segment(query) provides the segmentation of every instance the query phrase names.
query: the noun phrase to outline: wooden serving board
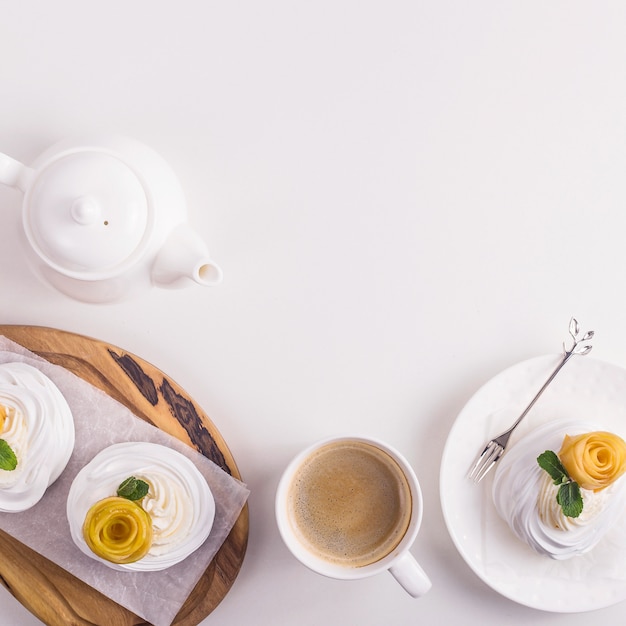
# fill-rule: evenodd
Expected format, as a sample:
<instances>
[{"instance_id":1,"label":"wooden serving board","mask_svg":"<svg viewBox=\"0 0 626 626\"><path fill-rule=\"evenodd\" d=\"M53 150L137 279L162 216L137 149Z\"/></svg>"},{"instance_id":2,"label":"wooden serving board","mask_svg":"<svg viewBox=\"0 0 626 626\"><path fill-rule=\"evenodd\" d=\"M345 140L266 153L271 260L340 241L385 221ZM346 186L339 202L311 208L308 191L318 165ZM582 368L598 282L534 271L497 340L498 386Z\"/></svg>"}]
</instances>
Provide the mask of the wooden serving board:
<instances>
[{"instance_id":1,"label":"wooden serving board","mask_svg":"<svg viewBox=\"0 0 626 626\"><path fill-rule=\"evenodd\" d=\"M99 340L56 329L31 326L0 325L0 333L49 361L63 367L102 390L132 411L135 415L195 448L237 479L241 478L232 454L214 424L181 387L152 365L132 354ZM49 626L136 626L148 624L143 619L130 612L0 530L0 582L30 611ZM249 524L247 504L224 543L175 618L173 626L195 626L212 612L229 591L240 570L247 547Z\"/></svg>"}]
</instances>

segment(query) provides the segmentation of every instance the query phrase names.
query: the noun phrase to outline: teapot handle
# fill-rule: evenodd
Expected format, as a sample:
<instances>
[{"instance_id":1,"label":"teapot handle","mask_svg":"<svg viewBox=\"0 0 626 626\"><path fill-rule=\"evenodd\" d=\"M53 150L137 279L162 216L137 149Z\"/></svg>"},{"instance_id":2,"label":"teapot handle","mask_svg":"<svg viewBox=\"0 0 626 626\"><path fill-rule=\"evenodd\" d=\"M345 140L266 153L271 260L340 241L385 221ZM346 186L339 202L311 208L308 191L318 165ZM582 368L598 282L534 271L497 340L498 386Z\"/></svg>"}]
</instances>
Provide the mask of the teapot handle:
<instances>
[{"instance_id":1,"label":"teapot handle","mask_svg":"<svg viewBox=\"0 0 626 626\"><path fill-rule=\"evenodd\" d=\"M16 160L4 154L0 153L0 183L19 189L24 193L34 172L32 169L25 166Z\"/></svg>"}]
</instances>

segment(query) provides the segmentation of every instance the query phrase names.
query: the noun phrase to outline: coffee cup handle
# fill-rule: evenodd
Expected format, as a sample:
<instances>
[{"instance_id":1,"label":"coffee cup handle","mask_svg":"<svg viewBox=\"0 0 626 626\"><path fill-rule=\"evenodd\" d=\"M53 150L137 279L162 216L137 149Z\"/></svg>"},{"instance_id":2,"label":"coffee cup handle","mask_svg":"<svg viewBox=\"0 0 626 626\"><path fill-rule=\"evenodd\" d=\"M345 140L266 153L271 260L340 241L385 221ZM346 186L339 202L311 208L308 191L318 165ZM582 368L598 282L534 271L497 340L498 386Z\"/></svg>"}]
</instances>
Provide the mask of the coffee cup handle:
<instances>
[{"instance_id":1,"label":"coffee cup handle","mask_svg":"<svg viewBox=\"0 0 626 626\"><path fill-rule=\"evenodd\" d=\"M412 597L416 598L420 597L429 591L432 586L430 579L416 560L409 552L405 552L389 569L390 572L399 583Z\"/></svg>"}]
</instances>

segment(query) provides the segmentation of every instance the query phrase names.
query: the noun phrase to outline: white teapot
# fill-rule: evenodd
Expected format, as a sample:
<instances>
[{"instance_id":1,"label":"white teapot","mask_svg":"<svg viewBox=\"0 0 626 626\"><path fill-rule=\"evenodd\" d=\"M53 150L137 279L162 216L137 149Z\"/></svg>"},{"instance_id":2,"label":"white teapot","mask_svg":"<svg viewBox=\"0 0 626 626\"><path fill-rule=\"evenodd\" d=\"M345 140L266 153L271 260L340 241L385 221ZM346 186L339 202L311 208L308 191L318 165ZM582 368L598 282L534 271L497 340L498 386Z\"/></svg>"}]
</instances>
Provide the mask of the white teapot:
<instances>
[{"instance_id":1,"label":"white teapot","mask_svg":"<svg viewBox=\"0 0 626 626\"><path fill-rule=\"evenodd\" d=\"M107 302L122 299L152 285L177 288L189 284L211 285L221 282L222 270L210 259L206 245L187 224L187 209L181 186L168 164L154 151L136 140L125 137L111 136L76 141L72 140L61 141L47 150L29 167L0 153L0 182L24 191L23 210L23 227L30 259L36 272L61 292L84 302Z\"/></svg>"}]
</instances>

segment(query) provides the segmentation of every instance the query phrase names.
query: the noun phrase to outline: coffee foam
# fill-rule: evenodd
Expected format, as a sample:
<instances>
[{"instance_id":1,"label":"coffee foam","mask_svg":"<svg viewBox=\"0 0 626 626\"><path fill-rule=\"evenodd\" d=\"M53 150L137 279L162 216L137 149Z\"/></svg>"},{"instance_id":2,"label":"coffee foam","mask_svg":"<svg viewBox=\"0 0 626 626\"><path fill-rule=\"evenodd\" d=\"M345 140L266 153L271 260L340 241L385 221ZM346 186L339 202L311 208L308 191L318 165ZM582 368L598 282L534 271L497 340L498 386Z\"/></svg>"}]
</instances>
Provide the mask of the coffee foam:
<instances>
[{"instance_id":1,"label":"coffee foam","mask_svg":"<svg viewBox=\"0 0 626 626\"><path fill-rule=\"evenodd\" d=\"M349 567L360 567L378 561L394 550L406 532L411 518L411 495L409 486L402 470L395 460L385 452L370 444L357 441L339 441L328 444L313 452L297 469L290 485L287 504L290 523L298 539L311 553L328 562Z\"/></svg>"}]
</instances>

